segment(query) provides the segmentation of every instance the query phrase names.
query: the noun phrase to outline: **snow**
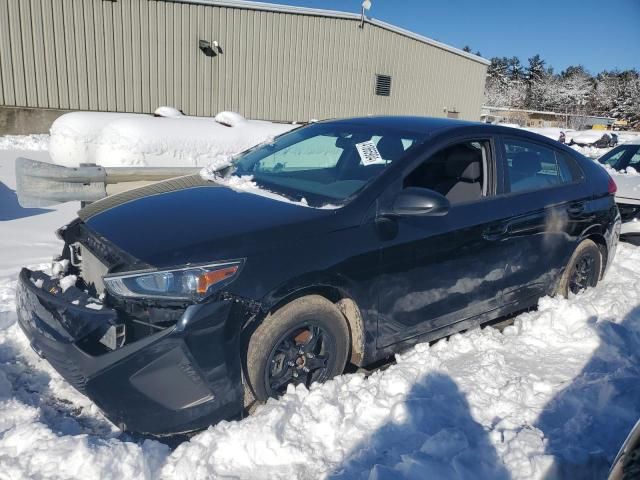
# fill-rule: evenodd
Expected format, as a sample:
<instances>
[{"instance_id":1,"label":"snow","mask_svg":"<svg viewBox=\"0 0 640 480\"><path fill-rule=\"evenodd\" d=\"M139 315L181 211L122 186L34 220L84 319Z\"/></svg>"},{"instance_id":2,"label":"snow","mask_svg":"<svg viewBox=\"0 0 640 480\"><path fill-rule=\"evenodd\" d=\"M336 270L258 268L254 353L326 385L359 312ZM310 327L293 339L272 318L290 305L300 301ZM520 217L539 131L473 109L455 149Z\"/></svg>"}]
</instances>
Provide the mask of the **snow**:
<instances>
[{"instance_id":1,"label":"snow","mask_svg":"<svg viewBox=\"0 0 640 480\"><path fill-rule=\"evenodd\" d=\"M50 154L55 164L74 167L82 163L93 163L107 167L132 166L203 166L213 162L220 162L265 140L290 130L296 126L255 120L246 120L238 114L231 112L222 112L214 118L196 117L169 114L168 107L162 107L169 116L157 117L148 115L92 112L75 112L63 115L56 120L51 127ZM232 126L223 125L219 121Z\"/></svg>"},{"instance_id":2,"label":"snow","mask_svg":"<svg viewBox=\"0 0 640 480\"><path fill-rule=\"evenodd\" d=\"M154 116L175 118L180 117L185 115L181 111L175 108L167 106L162 106L157 108L154 112Z\"/></svg>"},{"instance_id":3,"label":"snow","mask_svg":"<svg viewBox=\"0 0 640 480\"><path fill-rule=\"evenodd\" d=\"M222 111L215 116L214 119L217 122L228 127L235 127L241 124L246 122L246 119L241 115L237 113L228 111Z\"/></svg>"},{"instance_id":4,"label":"snow","mask_svg":"<svg viewBox=\"0 0 640 480\"><path fill-rule=\"evenodd\" d=\"M69 265L69 260L67 259L63 259L58 261L53 262L52 267L52 276L58 277L62 276L67 272Z\"/></svg>"},{"instance_id":5,"label":"snow","mask_svg":"<svg viewBox=\"0 0 640 480\"><path fill-rule=\"evenodd\" d=\"M77 281L77 277L74 275L68 275L63 277L59 280L59 284L63 292L64 292L75 285Z\"/></svg>"},{"instance_id":6,"label":"snow","mask_svg":"<svg viewBox=\"0 0 640 480\"><path fill-rule=\"evenodd\" d=\"M220 422L173 449L158 441L130 437L108 422L93 403L72 388L32 351L16 323L15 284L20 265L45 267L62 246L53 231L73 218L77 205L25 211L14 204L13 159L24 152L2 151L0 159L0 275L0 478L206 479L211 478L275 479L284 478L390 479L455 478L472 479L603 478L622 441L640 415L640 248L622 243L609 273L600 286L568 299L542 299L537 311L519 315L513 324L502 331L489 327L469 331L431 345L421 344L396 357L396 364L367 376L361 373L343 375L321 386L291 388L280 400L271 400L242 421ZM46 152L27 152L44 159Z\"/></svg>"}]
</instances>

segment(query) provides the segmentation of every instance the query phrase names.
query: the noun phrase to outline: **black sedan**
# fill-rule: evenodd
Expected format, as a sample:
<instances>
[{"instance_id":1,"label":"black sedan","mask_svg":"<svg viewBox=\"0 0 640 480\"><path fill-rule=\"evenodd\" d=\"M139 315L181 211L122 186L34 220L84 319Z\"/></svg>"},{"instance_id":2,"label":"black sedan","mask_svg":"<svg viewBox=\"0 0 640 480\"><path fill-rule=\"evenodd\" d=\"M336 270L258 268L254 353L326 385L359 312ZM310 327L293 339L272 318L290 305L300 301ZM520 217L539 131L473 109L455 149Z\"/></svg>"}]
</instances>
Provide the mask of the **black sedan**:
<instances>
[{"instance_id":1,"label":"black sedan","mask_svg":"<svg viewBox=\"0 0 640 480\"><path fill-rule=\"evenodd\" d=\"M65 244L57 270L70 265L64 277L22 269L17 290L18 320L34 349L79 390L87 395L121 428L153 434L191 431L241 414L248 396L261 401L284 394L289 385L320 383L344 371L347 362L366 367L418 342L430 341L536 305L541 295L577 293L598 283L615 255L621 221L614 201L615 185L604 169L565 146L531 133L492 125L413 117L369 117L315 123L288 133L239 155L232 164L203 176L182 177L112 196L80 210L78 219L58 231Z\"/></svg>"}]
</instances>

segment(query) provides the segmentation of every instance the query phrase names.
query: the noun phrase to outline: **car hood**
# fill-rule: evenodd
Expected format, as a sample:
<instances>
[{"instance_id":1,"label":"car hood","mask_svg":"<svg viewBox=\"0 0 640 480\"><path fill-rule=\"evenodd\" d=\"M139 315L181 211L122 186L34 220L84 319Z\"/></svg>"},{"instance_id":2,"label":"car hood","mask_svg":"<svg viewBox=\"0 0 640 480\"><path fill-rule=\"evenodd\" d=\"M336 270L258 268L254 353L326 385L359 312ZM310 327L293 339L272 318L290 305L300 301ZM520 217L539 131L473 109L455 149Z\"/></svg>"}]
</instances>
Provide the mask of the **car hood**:
<instances>
[{"instance_id":1,"label":"car hood","mask_svg":"<svg viewBox=\"0 0 640 480\"><path fill-rule=\"evenodd\" d=\"M236 191L216 183L203 180L198 176L188 176L161 182L112 196L90 205L78 213L88 227L130 255L152 266L163 267L243 257L252 252L281 246L300 237L330 230L339 210L317 209L252 193Z\"/></svg>"}]
</instances>

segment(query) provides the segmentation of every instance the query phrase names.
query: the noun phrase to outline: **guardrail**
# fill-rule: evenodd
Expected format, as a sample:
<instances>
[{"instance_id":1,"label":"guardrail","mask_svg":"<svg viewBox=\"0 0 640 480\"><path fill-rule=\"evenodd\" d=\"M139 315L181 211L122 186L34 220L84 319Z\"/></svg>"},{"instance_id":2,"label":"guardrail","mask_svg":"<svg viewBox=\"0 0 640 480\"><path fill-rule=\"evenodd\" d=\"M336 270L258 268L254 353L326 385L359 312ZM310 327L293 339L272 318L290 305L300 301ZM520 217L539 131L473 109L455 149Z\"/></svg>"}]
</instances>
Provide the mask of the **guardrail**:
<instances>
[{"instance_id":1,"label":"guardrail","mask_svg":"<svg viewBox=\"0 0 640 480\"><path fill-rule=\"evenodd\" d=\"M113 194L150 183L175 177L193 174L200 171L202 167L104 167L93 164L82 164L78 167L67 167L20 157L16 161L16 191L19 203L23 208L42 207L72 201L93 202Z\"/></svg>"}]
</instances>

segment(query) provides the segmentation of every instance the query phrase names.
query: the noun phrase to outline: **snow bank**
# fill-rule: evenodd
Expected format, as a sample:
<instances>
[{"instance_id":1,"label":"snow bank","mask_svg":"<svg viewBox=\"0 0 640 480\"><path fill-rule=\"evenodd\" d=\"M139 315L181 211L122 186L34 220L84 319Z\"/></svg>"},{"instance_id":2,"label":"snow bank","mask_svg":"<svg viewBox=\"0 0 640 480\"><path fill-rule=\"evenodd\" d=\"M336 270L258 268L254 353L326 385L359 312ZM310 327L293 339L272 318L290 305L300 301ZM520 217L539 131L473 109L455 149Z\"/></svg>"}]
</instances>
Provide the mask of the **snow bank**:
<instances>
[{"instance_id":1,"label":"snow bank","mask_svg":"<svg viewBox=\"0 0 640 480\"><path fill-rule=\"evenodd\" d=\"M163 470L163 478L185 477L196 478L235 476L242 478L318 478L332 473L335 478L425 478L432 472L435 478L543 478L553 469L574 474L565 478L579 478L586 468L603 474L640 413L640 389L630 386L638 380L637 351L640 340L640 274L634 270L640 262L640 249L623 244L612 270L602 285L569 300L543 298L537 312L522 315L502 333L492 328L475 330L429 346L423 343L400 357L397 364L366 379L361 375L344 376L309 391L303 388L292 389L279 401L270 401L246 421L218 424L174 450Z\"/></svg>"},{"instance_id":2,"label":"snow bank","mask_svg":"<svg viewBox=\"0 0 640 480\"><path fill-rule=\"evenodd\" d=\"M148 117L146 115L121 113L91 112L71 112L61 116L54 121L50 129L50 138L49 149L51 157L54 163L67 166L77 166L81 163L93 163L97 146L101 143L100 136L102 129L111 122L126 118L140 119Z\"/></svg>"},{"instance_id":3,"label":"snow bank","mask_svg":"<svg viewBox=\"0 0 640 480\"><path fill-rule=\"evenodd\" d=\"M98 113L92 112L75 112L61 116L55 121L51 129L50 154L55 163L67 166L76 166L80 163L94 163L104 166L203 166L243 151L269 138L291 130L293 125L251 120L247 120L232 112L221 112L218 116L221 123L212 118L181 116L155 117L147 115Z\"/></svg>"}]
</instances>

